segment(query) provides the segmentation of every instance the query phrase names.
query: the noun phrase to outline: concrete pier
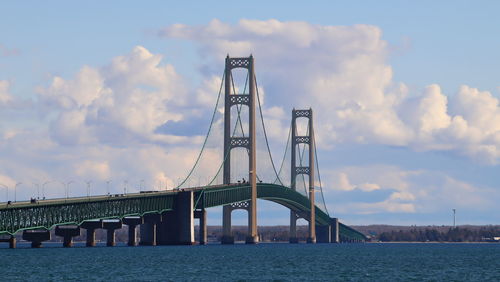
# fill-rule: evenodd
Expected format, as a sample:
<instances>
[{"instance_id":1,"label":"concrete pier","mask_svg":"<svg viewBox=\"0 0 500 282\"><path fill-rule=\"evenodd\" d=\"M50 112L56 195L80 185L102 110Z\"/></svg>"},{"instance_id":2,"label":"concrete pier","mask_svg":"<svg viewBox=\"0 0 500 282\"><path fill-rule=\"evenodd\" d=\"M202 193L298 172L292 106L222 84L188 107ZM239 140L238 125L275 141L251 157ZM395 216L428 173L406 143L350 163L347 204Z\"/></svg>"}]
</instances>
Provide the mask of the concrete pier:
<instances>
[{"instance_id":1,"label":"concrete pier","mask_svg":"<svg viewBox=\"0 0 500 282\"><path fill-rule=\"evenodd\" d=\"M72 247L73 245L73 237L81 235L80 234L80 227L75 225L66 225L62 226L56 226L55 233L56 236L60 236L63 237L63 247Z\"/></svg>"},{"instance_id":2,"label":"concrete pier","mask_svg":"<svg viewBox=\"0 0 500 282\"><path fill-rule=\"evenodd\" d=\"M331 218L330 229L331 227L331 237L330 242L333 243L340 243L339 228L339 222L338 218Z\"/></svg>"},{"instance_id":3,"label":"concrete pier","mask_svg":"<svg viewBox=\"0 0 500 282\"><path fill-rule=\"evenodd\" d=\"M151 214L146 214L143 218L144 222L140 227L140 245L152 246L156 246L157 244L157 227L162 221L162 216L159 214L153 213Z\"/></svg>"},{"instance_id":4,"label":"concrete pier","mask_svg":"<svg viewBox=\"0 0 500 282\"><path fill-rule=\"evenodd\" d=\"M82 223L80 227L86 229L86 246L89 247L93 247L96 245L95 238L95 230L103 228L103 224L102 221L86 221Z\"/></svg>"},{"instance_id":5,"label":"concrete pier","mask_svg":"<svg viewBox=\"0 0 500 282\"><path fill-rule=\"evenodd\" d=\"M103 230L104 228L107 232L107 241L106 245L109 247L112 247L116 245L115 234L115 230L117 229L121 229L122 227L122 222L119 220L116 220L112 221L104 221L102 222Z\"/></svg>"},{"instance_id":6,"label":"concrete pier","mask_svg":"<svg viewBox=\"0 0 500 282\"><path fill-rule=\"evenodd\" d=\"M298 216L295 211L291 210L290 211L290 225L289 242L293 244L295 244L299 242L297 235L296 225L298 218Z\"/></svg>"},{"instance_id":7,"label":"concrete pier","mask_svg":"<svg viewBox=\"0 0 500 282\"><path fill-rule=\"evenodd\" d=\"M195 218L198 218L199 220L199 243L200 245L204 245L207 244L207 214L206 210L202 209L204 210L195 211Z\"/></svg>"},{"instance_id":8,"label":"concrete pier","mask_svg":"<svg viewBox=\"0 0 500 282\"><path fill-rule=\"evenodd\" d=\"M47 241L51 239L51 236L50 231L46 230L25 230L23 233L22 238L23 240L30 241L31 243L31 247L34 248L40 248L42 247L42 243L43 241Z\"/></svg>"},{"instance_id":9,"label":"concrete pier","mask_svg":"<svg viewBox=\"0 0 500 282\"><path fill-rule=\"evenodd\" d=\"M4 237L0 238L0 242L4 242L9 243L9 248L13 249L16 248L17 244L16 246L16 238L12 235L7 236L9 237Z\"/></svg>"},{"instance_id":10,"label":"concrete pier","mask_svg":"<svg viewBox=\"0 0 500 282\"><path fill-rule=\"evenodd\" d=\"M186 191L177 193L177 198L174 203L174 210L166 212L162 214L163 220L158 226L157 234L158 236L158 244L163 245L191 245L195 243L194 238L194 212L193 208L194 202L194 195L192 191Z\"/></svg>"},{"instance_id":11,"label":"concrete pier","mask_svg":"<svg viewBox=\"0 0 500 282\"><path fill-rule=\"evenodd\" d=\"M16 239L13 235L10 239L9 237L9 248L13 249L16 248L17 244L16 243Z\"/></svg>"},{"instance_id":12,"label":"concrete pier","mask_svg":"<svg viewBox=\"0 0 500 282\"><path fill-rule=\"evenodd\" d=\"M223 232L221 240L222 245L223 244L234 244L234 236L232 235L231 224L231 214L233 209L232 209L231 205L227 205L223 206Z\"/></svg>"},{"instance_id":13,"label":"concrete pier","mask_svg":"<svg viewBox=\"0 0 500 282\"><path fill-rule=\"evenodd\" d=\"M144 223L144 219L141 217L126 217L122 219L122 223L128 225L128 246L137 246L137 225L140 225Z\"/></svg>"}]
</instances>

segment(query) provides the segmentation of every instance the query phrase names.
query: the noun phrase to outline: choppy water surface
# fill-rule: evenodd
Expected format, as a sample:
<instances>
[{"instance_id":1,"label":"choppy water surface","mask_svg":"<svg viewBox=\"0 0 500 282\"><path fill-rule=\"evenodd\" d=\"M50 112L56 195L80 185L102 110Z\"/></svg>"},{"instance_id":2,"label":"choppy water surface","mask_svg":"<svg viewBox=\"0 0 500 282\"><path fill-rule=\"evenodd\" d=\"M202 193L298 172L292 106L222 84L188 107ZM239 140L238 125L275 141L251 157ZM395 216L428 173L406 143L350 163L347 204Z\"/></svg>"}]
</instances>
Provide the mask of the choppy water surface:
<instances>
[{"instance_id":1,"label":"choppy water surface","mask_svg":"<svg viewBox=\"0 0 500 282\"><path fill-rule=\"evenodd\" d=\"M0 275L3 281L26 280L136 280L208 281L237 280L316 280L320 281L343 280L418 280L431 280L500 281L500 244L320 244L314 245L300 244L218 245L202 246L178 246L93 248L77 247L69 249L47 247L40 249L19 248L15 250L0 248Z\"/></svg>"}]
</instances>

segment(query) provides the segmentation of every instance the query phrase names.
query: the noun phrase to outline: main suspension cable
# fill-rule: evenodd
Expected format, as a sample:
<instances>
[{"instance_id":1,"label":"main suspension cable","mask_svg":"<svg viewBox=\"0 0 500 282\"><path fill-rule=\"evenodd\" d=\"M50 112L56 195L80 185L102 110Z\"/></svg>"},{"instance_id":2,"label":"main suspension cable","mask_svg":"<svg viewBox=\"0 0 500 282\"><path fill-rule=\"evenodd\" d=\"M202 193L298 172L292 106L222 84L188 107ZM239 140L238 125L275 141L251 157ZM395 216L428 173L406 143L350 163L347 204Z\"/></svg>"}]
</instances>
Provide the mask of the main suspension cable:
<instances>
[{"instance_id":1,"label":"main suspension cable","mask_svg":"<svg viewBox=\"0 0 500 282\"><path fill-rule=\"evenodd\" d=\"M262 109L258 87L256 76L254 75L255 84L256 88L258 103L259 107L259 111L261 119L262 126L268 152L271 162L274 172L275 173L277 178L280 183L280 184L284 186L277 172L272 156L270 149L269 143L268 141L266 129L263 116Z\"/></svg>"},{"instance_id":2,"label":"main suspension cable","mask_svg":"<svg viewBox=\"0 0 500 282\"><path fill-rule=\"evenodd\" d=\"M286 158L286 155L288 151L289 145L291 138L291 136L292 124L290 124L288 135L287 142L285 148L284 154L281 163L280 168L278 174L279 175L281 175L282 169L283 169ZM275 178L277 179L273 182L275 183L280 178Z\"/></svg>"},{"instance_id":3,"label":"main suspension cable","mask_svg":"<svg viewBox=\"0 0 500 282\"><path fill-rule=\"evenodd\" d=\"M197 166L207 143L208 138L210 134L217 111L217 109L220 99L225 78L225 71L222 76L221 83L218 95L214 109L209 127L208 131L199 154L195 162L195 163L186 177L175 189L177 189L185 183L192 174Z\"/></svg>"}]
</instances>

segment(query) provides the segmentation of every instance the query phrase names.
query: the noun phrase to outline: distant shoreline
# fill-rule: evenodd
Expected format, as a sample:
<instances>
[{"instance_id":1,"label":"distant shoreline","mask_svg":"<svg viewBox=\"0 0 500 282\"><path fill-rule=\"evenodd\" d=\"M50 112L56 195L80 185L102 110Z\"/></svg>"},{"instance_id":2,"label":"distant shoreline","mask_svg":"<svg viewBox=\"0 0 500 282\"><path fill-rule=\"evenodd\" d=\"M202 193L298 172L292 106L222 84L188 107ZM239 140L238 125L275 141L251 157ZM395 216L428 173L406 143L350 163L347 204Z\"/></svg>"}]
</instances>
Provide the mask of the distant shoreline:
<instances>
[{"instance_id":1,"label":"distant shoreline","mask_svg":"<svg viewBox=\"0 0 500 282\"><path fill-rule=\"evenodd\" d=\"M414 241L389 241L385 242L377 241L368 241L365 243L372 244L409 244L407 243L416 244L500 244L500 242L496 242L478 241L462 242L442 241L432 241L428 242Z\"/></svg>"}]
</instances>

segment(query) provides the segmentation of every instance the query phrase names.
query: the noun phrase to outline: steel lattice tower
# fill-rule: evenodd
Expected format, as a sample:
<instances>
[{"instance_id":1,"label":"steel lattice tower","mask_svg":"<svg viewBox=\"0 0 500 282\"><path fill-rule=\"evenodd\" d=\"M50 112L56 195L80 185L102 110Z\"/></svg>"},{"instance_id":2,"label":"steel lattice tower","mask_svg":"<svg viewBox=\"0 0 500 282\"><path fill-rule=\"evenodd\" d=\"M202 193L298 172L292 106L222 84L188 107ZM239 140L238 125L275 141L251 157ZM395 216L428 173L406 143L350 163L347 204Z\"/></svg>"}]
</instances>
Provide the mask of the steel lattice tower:
<instances>
[{"instance_id":1,"label":"steel lattice tower","mask_svg":"<svg viewBox=\"0 0 500 282\"><path fill-rule=\"evenodd\" d=\"M228 244L235 243L231 233L231 211L237 208L245 208L248 212L248 231L246 243L258 243L256 204L257 196L256 173L256 94L256 86L254 70L254 59L251 54L250 57L230 58L228 54L225 63L225 99L224 122L224 149L223 184L231 184L231 179L230 175L231 171L231 149L239 147L246 148L248 152L249 162L249 181L251 192L251 199L244 205L227 205L223 207L223 231L222 244ZM231 130L231 107L237 105L243 105L248 106L249 112L249 133L247 137L233 137ZM249 94L231 94L232 70L236 68L244 68L248 70L249 88Z\"/></svg>"},{"instance_id":2,"label":"steel lattice tower","mask_svg":"<svg viewBox=\"0 0 500 282\"><path fill-rule=\"evenodd\" d=\"M291 155L291 189L296 190L296 179L298 175L303 174L308 175L309 179L309 196L311 208L309 215L301 215L291 210L290 221L290 243L298 243L296 228L296 222L300 217L307 219L309 223L309 236L306 241L309 243L316 243L315 216L315 210L314 171L315 157L314 148L313 109L301 110L292 109L292 118ZM308 166L297 166L296 151L299 144L308 144L308 156L309 154ZM304 136L297 135L297 126L296 122L297 118L308 118L308 134Z\"/></svg>"}]
</instances>

